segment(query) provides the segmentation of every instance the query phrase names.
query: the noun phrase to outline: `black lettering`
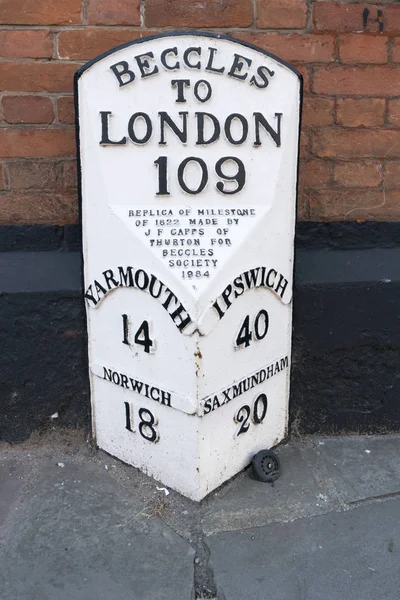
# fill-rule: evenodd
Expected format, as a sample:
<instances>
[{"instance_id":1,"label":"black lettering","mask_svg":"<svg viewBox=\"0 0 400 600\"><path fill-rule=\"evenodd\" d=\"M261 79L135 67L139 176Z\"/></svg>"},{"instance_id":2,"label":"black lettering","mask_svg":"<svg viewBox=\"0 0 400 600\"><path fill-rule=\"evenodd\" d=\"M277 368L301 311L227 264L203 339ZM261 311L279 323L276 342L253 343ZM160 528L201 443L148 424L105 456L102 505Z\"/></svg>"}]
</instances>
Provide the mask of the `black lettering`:
<instances>
[{"instance_id":1,"label":"black lettering","mask_svg":"<svg viewBox=\"0 0 400 600\"><path fill-rule=\"evenodd\" d=\"M209 398L205 401L204 406L204 414L207 414L211 412L212 411L211 402L211 398Z\"/></svg>"},{"instance_id":2,"label":"black lettering","mask_svg":"<svg viewBox=\"0 0 400 600\"><path fill-rule=\"evenodd\" d=\"M261 78L261 82L257 80L256 76L252 76L250 80L250 85L254 85L258 88L263 89L261 88L266 88L269 84L269 80L267 76L267 74L271 76L271 78L274 74L274 71L272 71L265 66L260 66L257 70L257 75Z\"/></svg>"},{"instance_id":3,"label":"black lettering","mask_svg":"<svg viewBox=\"0 0 400 600\"><path fill-rule=\"evenodd\" d=\"M214 307L217 312L220 319L224 316L224 312L221 309L218 303L218 301L215 301L212 306Z\"/></svg>"},{"instance_id":4,"label":"black lettering","mask_svg":"<svg viewBox=\"0 0 400 600\"><path fill-rule=\"evenodd\" d=\"M190 87L190 80L186 79L175 79L171 81L171 87L177 87L177 97L176 102L179 103L185 103L186 99L184 93L184 88L186 87Z\"/></svg>"},{"instance_id":5,"label":"black lettering","mask_svg":"<svg viewBox=\"0 0 400 600\"><path fill-rule=\"evenodd\" d=\"M236 145L242 144L247 139L248 131L248 124L246 118L242 115L238 113L233 113L227 117L225 123L224 127L225 135L227 139L231 144ZM231 126L234 119L240 120L242 127L242 135L239 139L235 140L234 139L231 132Z\"/></svg>"},{"instance_id":6,"label":"black lettering","mask_svg":"<svg viewBox=\"0 0 400 600\"><path fill-rule=\"evenodd\" d=\"M112 141L109 137L109 130L108 119L109 115L113 115L111 111L100 111L101 121L101 132L102 130L100 145L122 145L126 144L126 136L122 137L120 141Z\"/></svg>"},{"instance_id":7,"label":"black lettering","mask_svg":"<svg viewBox=\"0 0 400 600\"><path fill-rule=\"evenodd\" d=\"M275 292L279 293L278 292L280 288L280 294L281 298L283 298L284 293L288 284L288 280L284 278L285 277L281 274L280 273L280 278L278 283L275 288Z\"/></svg>"},{"instance_id":8,"label":"black lettering","mask_svg":"<svg viewBox=\"0 0 400 600\"><path fill-rule=\"evenodd\" d=\"M210 144L218 140L220 135L220 125L218 119L213 115L209 113L201 112L196 112L195 115L197 119L197 138L196 145L205 145ZM207 139L205 139L204 134L205 117L207 117L212 123L214 127L214 130L211 136Z\"/></svg>"},{"instance_id":9,"label":"black lettering","mask_svg":"<svg viewBox=\"0 0 400 600\"><path fill-rule=\"evenodd\" d=\"M288 361L288 357L286 356L280 360L280 369L288 368L289 364Z\"/></svg>"},{"instance_id":10,"label":"black lettering","mask_svg":"<svg viewBox=\"0 0 400 600\"><path fill-rule=\"evenodd\" d=\"M259 373L256 374L251 376L251 388L259 384Z\"/></svg>"},{"instance_id":11,"label":"black lettering","mask_svg":"<svg viewBox=\"0 0 400 600\"><path fill-rule=\"evenodd\" d=\"M128 125L128 133L130 138L134 143L139 144L144 144L148 142L152 134L152 125L150 117L145 113L141 112L137 112L132 115L129 120ZM140 139L136 136L134 128L135 122L137 118L141 118L145 121L147 129L143 137Z\"/></svg>"},{"instance_id":12,"label":"black lettering","mask_svg":"<svg viewBox=\"0 0 400 600\"><path fill-rule=\"evenodd\" d=\"M126 267L125 272L123 267L119 266L118 268L118 272L120 281L119 285L127 287L132 287L134 286L132 273L132 267Z\"/></svg>"},{"instance_id":13,"label":"black lettering","mask_svg":"<svg viewBox=\"0 0 400 600\"><path fill-rule=\"evenodd\" d=\"M236 385L236 384L232 386L232 393L233 391L232 397L233 399L243 394L242 386L243 382L241 381L240 383Z\"/></svg>"},{"instance_id":14,"label":"black lettering","mask_svg":"<svg viewBox=\"0 0 400 600\"><path fill-rule=\"evenodd\" d=\"M180 64L178 60L174 65L168 65L167 61L167 57L170 53L176 56L179 54L178 53L177 47L172 47L174 48L169 48L163 51L160 56L160 60L165 69L170 70L176 70L180 68Z\"/></svg>"},{"instance_id":15,"label":"black lettering","mask_svg":"<svg viewBox=\"0 0 400 600\"><path fill-rule=\"evenodd\" d=\"M117 79L120 87L121 87L130 83L135 79L135 74L129 68L129 63L125 61L121 61L110 66L110 68L113 72ZM127 75L128 79L125 78Z\"/></svg>"},{"instance_id":16,"label":"black lettering","mask_svg":"<svg viewBox=\"0 0 400 600\"><path fill-rule=\"evenodd\" d=\"M220 403L217 395L215 395L213 400L213 404L212 409L213 411L218 408L220 407Z\"/></svg>"},{"instance_id":17,"label":"black lettering","mask_svg":"<svg viewBox=\"0 0 400 600\"><path fill-rule=\"evenodd\" d=\"M136 56L135 58L137 62L142 78L148 77L155 74L159 72L159 68L155 65L152 71L148 71L151 67L147 58L154 59L154 54L151 52L149 52L144 54Z\"/></svg>"},{"instance_id":18,"label":"black lettering","mask_svg":"<svg viewBox=\"0 0 400 600\"><path fill-rule=\"evenodd\" d=\"M166 112L162 111L158 113L160 118L160 127L161 135L159 145L166 145L165 136L165 124L167 124L170 128L180 140L183 144L187 143L187 120L188 112L181 112L177 113L182 117L182 130L180 130L176 124L172 120L170 116Z\"/></svg>"},{"instance_id":19,"label":"black lettering","mask_svg":"<svg viewBox=\"0 0 400 600\"><path fill-rule=\"evenodd\" d=\"M245 184L246 178L246 173L244 165L242 161L235 157L229 156L227 157L223 157L217 161L215 167L215 171L218 177L226 181L236 181L237 185L236 189L229 189L222 180L216 183L216 188L222 193L226 195L231 195L240 192L243 188ZM230 161L236 163L237 169L236 174L232 175L225 173L222 168L225 163ZM230 245L230 240L226 239L226 243Z\"/></svg>"},{"instance_id":20,"label":"black lettering","mask_svg":"<svg viewBox=\"0 0 400 600\"><path fill-rule=\"evenodd\" d=\"M229 393L231 390L231 388L226 389L228 390L223 390L224 401L223 404L224 404L230 401L232 399L229 397Z\"/></svg>"},{"instance_id":21,"label":"black lettering","mask_svg":"<svg viewBox=\"0 0 400 600\"><path fill-rule=\"evenodd\" d=\"M221 294L225 302L227 309L231 306L232 303L229 297L232 291L232 286L229 284L224 290Z\"/></svg>"},{"instance_id":22,"label":"black lettering","mask_svg":"<svg viewBox=\"0 0 400 600\"><path fill-rule=\"evenodd\" d=\"M138 269L135 274L135 283L137 288L141 290L146 290L149 284L149 277L147 273L142 269ZM140 278L142 275L142 282L140 282Z\"/></svg>"},{"instance_id":23,"label":"black lettering","mask_svg":"<svg viewBox=\"0 0 400 600\"><path fill-rule=\"evenodd\" d=\"M173 297L175 301L178 302L178 300L176 296L167 288L167 292L169 292L169 293L166 299L162 305L167 311L170 303L171 301Z\"/></svg>"},{"instance_id":24,"label":"black lettering","mask_svg":"<svg viewBox=\"0 0 400 600\"><path fill-rule=\"evenodd\" d=\"M168 169L167 156L160 156L156 161L155 159L154 164L158 166L158 190L156 193L157 196L164 195L169 195L167 173Z\"/></svg>"},{"instance_id":25,"label":"black lettering","mask_svg":"<svg viewBox=\"0 0 400 600\"><path fill-rule=\"evenodd\" d=\"M159 298L163 289L164 285L164 284L153 275L151 275L151 278L149 287L149 291L150 295L154 298ZM156 283L157 281L159 285L158 291L156 292L154 291L154 287Z\"/></svg>"},{"instance_id":26,"label":"black lettering","mask_svg":"<svg viewBox=\"0 0 400 600\"><path fill-rule=\"evenodd\" d=\"M158 388L152 387L151 386L149 394L152 400L157 401L159 401L160 394L160 390ZM154 394L156 391L157 393L157 395L155 397Z\"/></svg>"},{"instance_id":27,"label":"black lettering","mask_svg":"<svg viewBox=\"0 0 400 600\"><path fill-rule=\"evenodd\" d=\"M117 287L121 284L115 280L113 272L111 269L109 269L103 272L103 274L108 290L110 290L113 288ZM112 286L111 287L110 282L112 282Z\"/></svg>"},{"instance_id":28,"label":"black lettering","mask_svg":"<svg viewBox=\"0 0 400 600\"><path fill-rule=\"evenodd\" d=\"M194 91L193 91L195 98L199 101L203 103L208 101L211 97L212 93L212 89L210 84L208 81L204 80L200 80L198 81L197 81L194 87ZM202 98L199 93L199 88L201 85L205 86L207 89L206 95Z\"/></svg>"},{"instance_id":29,"label":"black lettering","mask_svg":"<svg viewBox=\"0 0 400 600\"><path fill-rule=\"evenodd\" d=\"M124 388L128 389L128 378L125 374L121 374L121 386Z\"/></svg>"},{"instance_id":30,"label":"black lettering","mask_svg":"<svg viewBox=\"0 0 400 600\"><path fill-rule=\"evenodd\" d=\"M183 305L181 303L171 314L170 312L170 316L172 320L180 331L181 331L191 322L191 318L190 317L185 310ZM182 312L186 314L186 318L183 318L181 314ZM177 324L176 320L179 316L179 320Z\"/></svg>"},{"instance_id":31,"label":"black lettering","mask_svg":"<svg viewBox=\"0 0 400 600\"><path fill-rule=\"evenodd\" d=\"M250 289L253 287L255 287L260 269L260 267L259 267L255 269L252 269L249 271L243 273L248 289Z\"/></svg>"},{"instance_id":32,"label":"black lettering","mask_svg":"<svg viewBox=\"0 0 400 600\"><path fill-rule=\"evenodd\" d=\"M93 302L93 303L95 307L97 303L99 301L95 299L92 293L92 285L90 285L87 289L84 295L84 296L88 301Z\"/></svg>"},{"instance_id":33,"label":"black lettering","mask_svg":"<svg viewBox=\"0 0 400 600\"><path fill-rule=\"evenodd\" d=\"M161 404L163 404L170 407L171 405L171 393L163 390L161 390Z\"/></svg>"},{"instance_id":34,"label":"black lettering","mask_svg":"<svg viewBox=\"0 0 400 600\"><path fill-rule=\"evenodd\" d=\"M112 370L105 367L103 367L103 379L112 382Z\"/></svg>"},{"instance_id":35,"label":"black lettering","mask_svg":"<svg viewBox=\"0 0 400 600\"><path fill-rule=\"evenodd\" d=\"M234 283L235 288L237 288L241 290L240 292L236 291L234 293L235 299L239 296L243 294L244 290L244 284L242 280L242 276L238 276L240 277L235 278L233 283Z\"/></svg>"},{"instance_id":36,"label":"black lettering","mask_svg":"<svg viewBox=\"0 0 400 600\"><path fill-rule=\"evenodd\" d=\"M252 64L252 60L242 56L235 53L234 56L234 60L231 68L227 75L236 78L240 80L244 80L248 77L248 73L240 74L242 70L246 63L249 68Z\"/></svg>"},{"instance_id":37,"label":"black lettering","mask_svg":"<svg viewBox=\"0 0 400 600\"><path fill-rule=\"evenodd\" d=\"M133 391L139 394L141 393L143 387L143 383L137 380L130 378L129 377L131 385Z\"/></svg>"},{"instance_id":38,"label":"black lettering","mask_svg":"<svg viewBox=\"0 0 400 600\"><path fill-rule=\"evenodd\" d=\"M218 49L209 47L208 49L209 51L209 57L207 65L205 69L207 71L213 72L216 73L222 73L225 71L225 67L220 67L219 69L214 67L213 68L213 63L215 55L218 51Z\"/></svg>"},{"instance_id":39,"label":"black lettering","mask_svg":"<svg viewBox=\"0 0 400 600\"><path fill-rule=\"evenodd\" d=\"M104 296L107 292L107 291L96 279L94 282L95 289L97 293L98 298L97 299L99 302L100 298L100 291Z\"/></svg>"},{"instance_id":40,"label":"black lettering","mask_svg":"<svg viewBox=\"0 0 400 600\"><path fill-rule=\"evenodd\" d=\"M281 121L282 113L275 113L275 117L277 117L277 131L274 130L269 123L261 113L255 112L253 114L255 118L255 139L254 146L261 146L260 135L260 123L268 133L269 133L276 144L277 148L281 146Z\"/></svg>"},{"instance_id":41,"label":"black lettering","mask_svg":"<svg viewBox=\"0 0 400 600\"><path fill-rule=\"evenodd\" d=\"M195 53L199 56L201 55L201 47L188 47L184 52L183 56L183 60L187 67L194 69L201 69L201 65L200 60L195 64L194 64L190 62L189 61L190 54Z\"/></svg>"},{"instance_id":42,"label":"black lettering","mask_svg":"<svg viewBox=\"0 0 400 600\"><path fill-rule=\"evenodd\" d=\"M194 195L202 192L207 184L208 180L208 171L206 163L200 158L192 157L188 157L179 164L177 175L179 184L183 191L189 194ZM184 179L184 173L187 166L189 162L194 162L198 164L201 170L201 179L199 184L196 189L189 188Z\"/></svg>"},{"instance_id":43,"label":"black lettering","mask_svg":"<svg viewBox=\"0 0 400 600\"><path fill-rule=\"evenodd\" d=\"M277 271L273 269L270 269L268 273L266 278L265 285L270 288L272 288L274 284L275 280L275 278L277 275ZM271 283L270 279L271 273L273 275L273 279Z\"/></svg>"}]
</instances>

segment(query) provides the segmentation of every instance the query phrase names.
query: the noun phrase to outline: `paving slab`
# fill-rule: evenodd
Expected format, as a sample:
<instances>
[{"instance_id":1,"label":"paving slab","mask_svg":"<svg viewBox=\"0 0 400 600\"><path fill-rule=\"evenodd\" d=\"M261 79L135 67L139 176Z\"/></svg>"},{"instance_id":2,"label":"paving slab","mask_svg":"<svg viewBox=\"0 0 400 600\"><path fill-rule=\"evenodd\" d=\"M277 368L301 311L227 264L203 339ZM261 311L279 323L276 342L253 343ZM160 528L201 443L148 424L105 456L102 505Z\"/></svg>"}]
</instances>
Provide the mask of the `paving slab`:
<instances>
[{"instance_id":1,"label":"paving slab","mask_svg":"<svg viewBox=\"0 0 400 600\"><path fill-rule=\"evenodd\" d=\"M3 524L17 499L20 491L23 487L24 469L14 458L0 458L0 527Z\"/></svg>"},{"instance_id":2,"label":"paving slab","mask_svg":"<svg viewBox=\"0 0 400 600\"><path fill-rule=\"evenodd\" d=\"M321 439L316 443L318 450L326 464L331 481L335 486L344 501L349 503L361 501L367 498L379 497L390 494L400 493L400 436L352 436L350 437L329 438Z\"/></svg>"},{"instance_id":3,"label":"paving slab","mask_svg":"<svg viewBox=\"0 0 400 600\"><path fill-rule=\"evenodd\" d=\"M285 521L326 512L340 506L338 497L325 472L323 461L316 450L313 444L292 444L279 447L276 452L280 459L282 473L279 479L273 485L257 481L251 478L251 469L246 471L210 497L206 505L202 521L202 525L206 534L259 526L278 521Z\"/></svg>"},{"instance_id":4,"label":"paving slab","mask_svg":"<svg viewBox=\"0 0 400 600\"><path fill-rule=\"evenodd\" d=\"M190 598L193 586L193 567L194 549L156 516L157 506L147 506L140 501L105 470L100 471L97 465L80 464L70 458L64 463L58 459L48 460L41 464L34 484L26 496L19 497L0 532L0 600L173 600ZM14 494L12 484L5 496ZM6 479L5 490L10 486Z\"/></svg>"},{"instance_id":5,"label":"paving slab","mask_svg":"<svg viewBox=\"0 0 400 600\"><path fill-rule=\"evenodd\" d=\"M393 499L363 506L347 512L333 513L302 519L289 523L274 524L239 532L229 532L212 535L207 539L219 600L266 600L270 598L277 600L341 600L353 598L357 600L397 600L399 595L400 533L400 499Z\"/></svg>"}]
</instances>

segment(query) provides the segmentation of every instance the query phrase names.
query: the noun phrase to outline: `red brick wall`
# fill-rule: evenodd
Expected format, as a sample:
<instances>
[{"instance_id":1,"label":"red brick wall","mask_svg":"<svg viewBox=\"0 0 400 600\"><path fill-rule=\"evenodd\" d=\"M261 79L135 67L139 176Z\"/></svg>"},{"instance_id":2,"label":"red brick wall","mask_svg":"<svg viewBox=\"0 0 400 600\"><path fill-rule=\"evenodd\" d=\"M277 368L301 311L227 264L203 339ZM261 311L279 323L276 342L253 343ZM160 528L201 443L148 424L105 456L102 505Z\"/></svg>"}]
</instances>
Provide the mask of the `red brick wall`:
<instances>
[{"instance_id":1,"label":"red brick wall","mask_svg":"<svg viewBox=\"0 0 400 600\"><path fill-rule=\"evenodd\" d=\"M0 224L64 224L77 222L74 121L72 90L73 72L85 61L112 47L144 35L179 28L203 28L231 33L240 39L252 42L276 54L299 68L305 77L299 202L299 219L316 221L343 220L400 220L400 192L397 185L400 175L400 4L364 2L360 3L305 0L39 0L0 0L0 156Z\"/></svg>"}]
</instances>

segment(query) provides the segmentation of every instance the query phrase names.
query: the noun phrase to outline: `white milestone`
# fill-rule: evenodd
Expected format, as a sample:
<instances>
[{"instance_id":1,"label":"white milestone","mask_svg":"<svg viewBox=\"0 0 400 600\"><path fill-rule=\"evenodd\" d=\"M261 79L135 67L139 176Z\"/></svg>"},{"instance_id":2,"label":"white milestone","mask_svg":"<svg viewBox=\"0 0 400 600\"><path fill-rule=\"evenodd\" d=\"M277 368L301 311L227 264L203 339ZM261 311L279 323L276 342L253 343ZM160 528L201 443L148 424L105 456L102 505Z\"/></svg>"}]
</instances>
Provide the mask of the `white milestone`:
<instances>
[{"instance_id":1,"label":"white milestone","mask_svg":"<svg viewBox=\"0 0 400 600\"><path fill-rule=\"evenodd\" d=\"M301 88L300 74L280 59L260 49L225 36L199 33L177 33L146 38L115 48L83 66L76 75L84 268L84 294L86 306L93 431L97 446L197 502L248 465L259 450L272 448L287 435L291 348L293 265Z\"/></svg>"}]
</instances>

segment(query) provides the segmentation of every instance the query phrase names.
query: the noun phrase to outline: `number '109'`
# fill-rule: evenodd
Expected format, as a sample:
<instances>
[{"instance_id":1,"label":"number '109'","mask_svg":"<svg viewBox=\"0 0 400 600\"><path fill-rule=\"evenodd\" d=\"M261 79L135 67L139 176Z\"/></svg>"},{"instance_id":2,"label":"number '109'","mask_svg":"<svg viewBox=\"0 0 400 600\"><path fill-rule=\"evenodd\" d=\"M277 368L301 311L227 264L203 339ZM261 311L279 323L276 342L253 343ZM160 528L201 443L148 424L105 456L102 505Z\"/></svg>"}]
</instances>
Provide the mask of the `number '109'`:
<instances>
[{"instance_id":1,"label":"number '109'","mask_svg":"<svg viewBox=\"0 0 400 600\"><path fill-rule=\"evenodd\" d=\"M236 157L227 156L218 160L215 165L215 173L220 180L215 185L216 189L223 194L228 195L236 194L242 190L245 184L246 178L246 173L244 165L242 161ZM209 174L207 165L203 159L196 157L188 157L179 164L177 171L177 176L179 185L182 190L188 194L195 195L201 193L205 188L208 182ZM160 156L154 163L158 168L158 187L156 195L170 195L168 187L168 157L164 156ZM198 166L199 175L196 182L190 187L187 181L187 168L190 163ZM236 164L236 171L233 175L226 172L226 163L230 161ZM226 182L235 182L236 187L232 189Z\"/></svg>"}]
</instances>

